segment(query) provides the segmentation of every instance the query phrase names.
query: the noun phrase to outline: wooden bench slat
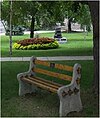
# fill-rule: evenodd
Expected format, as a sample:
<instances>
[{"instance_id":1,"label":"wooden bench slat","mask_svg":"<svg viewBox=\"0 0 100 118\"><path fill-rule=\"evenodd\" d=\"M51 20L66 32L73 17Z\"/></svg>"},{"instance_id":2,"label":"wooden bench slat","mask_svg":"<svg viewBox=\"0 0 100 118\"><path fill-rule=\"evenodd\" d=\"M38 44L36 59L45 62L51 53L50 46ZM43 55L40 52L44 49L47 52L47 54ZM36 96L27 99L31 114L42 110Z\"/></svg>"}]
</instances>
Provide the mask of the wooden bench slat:
<instances>
[{"instance_id":1,"label":"wooden bench slat","mask_svg":"<svg viewBox=\"0 0 100 118\"><path fill-rule=\"evenodd\" d=\"M25 78L20 78L23 80L29 83L37 85L42 88L46 89L52 92L57 93L57 89L53 88L49 86L47 86L43 84L39 83L35 81L33 81L29 79L24 77Z\"/></svg>"},{"instance_id":2,"label":"wooden bench slat","mask_svg":"<svg viewBox=\"0 0 100 118\"><path fill-rule=\"evenodd\" d=\"M65 65L60 64L56 64L55 67L56 68L63 70L69 71L72 72L73 71L73 67Z\"/></svg>"},{"instance_id":3,"label":"wooden bench slat","mask_svg":"<svg viewBox=\"0 0 100 118\"><path fill-rule=\"evenodd\" d=\"M40 80L38 81L43 81L45 83L51 84L58 87L64 86L62 84L56 83L52 81L44 79L39 77L34 76L32 77L28 77L31 79Z\"/></svg>"},{"instance_id":4,"label":"wooden bench slat","mask_svg":"<svg viewBox=\"0 0 100 118\"><path fill-rule=\"evenodd\" d=\"M64 65L60 64L55 64L55 65L54 69L55 68L63 70L70 71L72 72L73 71L73 67L71 66ZM50 65L52 62L51 63L46 61L36 60L35 59L35 64L43 65L46 66L50 67Z\"/></svg>"},{"instance_id":5,"label":"wooden bench slat","mask_svg":"<svg viewBox=\"0 0 100 118\"><path fill-rule=\"evenodd\" d=\"M37 60L36 58L35 63L36 64L47 66L50 66L50 63L45 61Z\"/></svg>"},{"instance_id":6,"label":"wooden bench slat","mask_svg":"<svg viewBox=\"0 0 100 118\"><path fill-rule=\"evenodd\" d=\"M27 77L30 79L40 83L54 88L58 89L58 88L62 86L58 86L60 85L56 83L56 84L50 81L46 81L41 78L41 79L37 77Z\"/></svg>"},{"instance_id":7,"label":"wooden bench slat","mask_svg":"<svg viewBox=\"0 0 100 118\"><path fill-rule=\"evenodd\" d=\"M65 80L71 81L72 79L72 77L68 75L56 73L57 72L53 72L42 69L38 68L33 68L33 71L39 73L44 74L50 76L51 76Z\"/></svg>"}]
</instances>

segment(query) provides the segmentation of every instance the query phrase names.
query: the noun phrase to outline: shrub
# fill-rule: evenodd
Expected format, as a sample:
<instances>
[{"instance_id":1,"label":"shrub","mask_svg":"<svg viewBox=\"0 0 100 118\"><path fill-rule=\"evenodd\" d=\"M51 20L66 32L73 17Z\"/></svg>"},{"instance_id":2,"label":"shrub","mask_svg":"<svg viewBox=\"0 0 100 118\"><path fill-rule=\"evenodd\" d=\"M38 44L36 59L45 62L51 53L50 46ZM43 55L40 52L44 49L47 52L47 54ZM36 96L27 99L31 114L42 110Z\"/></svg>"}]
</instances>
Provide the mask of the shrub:
<instances>
[{"instance_id":1,"label":"shrub","mask_svg":"<svg viewBox=\"0 0 100 118\"><path fill-rule=\"evenodd\" d=\"M54 39L50 38L34 38L30 39L26 39L19 41L18 41L15 43L14 43L13 47L16 49L29 50L43 49L49 49L58 48L59 46L58 42Z\"/></svg>"}]
</instances>

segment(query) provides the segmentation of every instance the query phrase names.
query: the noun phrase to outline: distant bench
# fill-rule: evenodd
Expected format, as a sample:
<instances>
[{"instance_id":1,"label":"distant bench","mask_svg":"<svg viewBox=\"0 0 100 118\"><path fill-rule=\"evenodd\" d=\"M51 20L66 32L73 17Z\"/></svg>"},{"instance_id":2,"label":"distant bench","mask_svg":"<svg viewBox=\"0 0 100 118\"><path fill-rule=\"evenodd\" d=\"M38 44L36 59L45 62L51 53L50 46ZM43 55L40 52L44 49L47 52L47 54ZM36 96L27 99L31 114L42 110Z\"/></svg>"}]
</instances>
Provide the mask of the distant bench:
<instances>
[{"instance_id":1,"label":"distant bench","mask_svg":"<svg viewBox=\"0 0 100 118\"><path fill-rule=\"evenodd\" d=\"M74 67L60 64L56 64L51 62L41 60L37 60L35 57L31 57L29 71L22 73L18 74L17 77L17 78L19 82L19 96L25 95L26 93L30 93L35 92L38 88L38 87L58 94L60 100L60 104L59 115L62 116L66 116L69 112L74 111L78 111L82 110L82 105L80 97L80 89L81 69L81 65L79 64L75 64ZM71 81L71 83L67 85L63 85L59 83L55 82L39 77L36 74L38 73L50 76L55 77L59 79L67 81ZM52 71L54 68L67 71L73 72L73 76L71 76L64 74L51 71L45 70L46 69L36 67L37 65L41 65L41 67L47 66L49 69L50 67Z\"/></svg>"}]
</instances>

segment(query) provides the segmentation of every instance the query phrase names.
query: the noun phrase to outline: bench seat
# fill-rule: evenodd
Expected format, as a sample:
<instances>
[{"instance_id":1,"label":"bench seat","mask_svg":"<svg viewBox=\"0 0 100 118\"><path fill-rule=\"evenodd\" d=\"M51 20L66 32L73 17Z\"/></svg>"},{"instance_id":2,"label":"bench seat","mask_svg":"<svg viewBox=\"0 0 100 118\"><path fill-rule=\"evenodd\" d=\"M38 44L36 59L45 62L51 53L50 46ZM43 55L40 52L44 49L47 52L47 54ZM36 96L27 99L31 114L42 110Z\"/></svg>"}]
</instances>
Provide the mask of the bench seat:
<instances>
[{"instance_id":1,"label":"bench seat","mask_svg":"<svg viewBox=\"0 0 100 118\"><path fill-rule=\"evenodd\" d=\"M52 81L46 80L42 78L33 76L28 77L26 76L27 77L22 77L21 80L25 81L31 84L33 84L39 87L47 90L52 92L57 93L57 91L62 85L63 87L63 85L56 83Z\"/></svg>"}]
</instances>

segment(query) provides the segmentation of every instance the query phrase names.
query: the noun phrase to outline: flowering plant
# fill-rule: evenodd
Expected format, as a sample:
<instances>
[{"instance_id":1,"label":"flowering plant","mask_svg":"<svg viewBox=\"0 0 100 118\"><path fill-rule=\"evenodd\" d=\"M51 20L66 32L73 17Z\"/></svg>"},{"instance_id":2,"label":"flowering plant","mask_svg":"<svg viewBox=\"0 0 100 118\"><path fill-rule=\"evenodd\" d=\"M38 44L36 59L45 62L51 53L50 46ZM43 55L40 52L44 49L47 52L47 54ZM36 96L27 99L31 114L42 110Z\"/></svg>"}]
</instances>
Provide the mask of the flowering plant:
<instances>
[{"instance_id":1,"label":"flowering plant","mask_svg":"<svg viewBox=\"0 0 100 118\"><path fill-rule=\"evenodd\" d=\"M58 48L59 46L58 42L54 39L52 38L46 38L42 37L44 38L36 38L26 39L19 41L18 41L15 43L14 43L13 47L16 49L28 50L33 49L45 49Z\"/></svg>"}]
</instances>

